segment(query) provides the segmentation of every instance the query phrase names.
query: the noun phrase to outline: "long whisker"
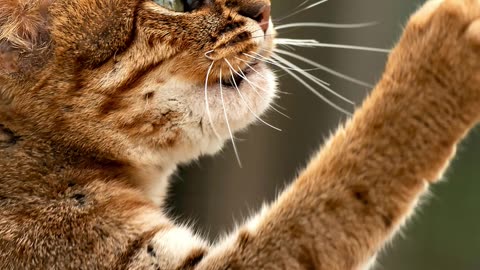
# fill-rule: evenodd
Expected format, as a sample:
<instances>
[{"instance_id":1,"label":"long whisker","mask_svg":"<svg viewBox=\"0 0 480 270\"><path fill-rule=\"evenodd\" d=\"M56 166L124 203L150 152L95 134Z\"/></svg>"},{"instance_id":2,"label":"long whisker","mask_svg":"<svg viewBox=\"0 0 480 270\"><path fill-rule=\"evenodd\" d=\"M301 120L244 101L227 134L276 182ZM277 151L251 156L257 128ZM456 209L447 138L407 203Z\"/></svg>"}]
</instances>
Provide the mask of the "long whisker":
<instances>
[{"instance_id":1,"label":"long whisker","mask_svg":"<svg viewBox=\"0 0 480 270\"><path fill-rule=\"evenodd\" d=\"M232 70L235 70L228 60L226 59L224 59L229 67L230 68L230 72L234 86L234 87L250 112L261 122L270 127L278 131L282 131L282 130L272 125L265 121L253 111L246 100L241 92L238 87L233 74Z\"/></svg>"},{"instance_id":2,"label":"long whisker","mask_svg":"<svg viewBox=\"0 0 480 270\"><path fill-rule=\"evenodd\" d=\"M231 140L232 144L239 166L242 167L242 165L237 148L234 140L233 133L231 129L226 108L223 94L222 77L222 69L220 69L219 80L220 89L220 93L224 115L226 122L227 128L230 135Z\"/></svg>"},{"instance_id":3,"label":"long whisker","mask_svg":"<svg viewBox=\"0 0 480 270\"><path fill-rule=\"evenodd\" d=\"M374 86L366 82L362 81L341 73L325 66L313 61L309 59L290 52L284 50L278 49L274 49L275 52L281 54L289 56L318 68L324 71L340 78L351 82L365 87L371 88Z\"/></svg>"},{"instance_id":4,"label":"long whisker","mask_svg":"<svg viewBox=\"0 0 480 270\"><path fill-rule=\"evenodd\" d=\"M210 110L208 99L208 82L209 76L211 72L215 62L213 60L212 62L208 69L205 82L205 88L204 93L206 110L209 122L210 125L216 137L220 140L222 140L221 137L217 131L213 122Z\"/></svg>"},{"instance_id":5,"label":"long whisker","mask_svg":"<svg viewBox=\"0 0 480 270\"><path fill-rule=\"evenodd\" d=\"M266 91L256 84L252 82L249 80L248 79L241 69L239 67L239 72L238 72L235 70L232 71L236 73L236 74L240 76L251 83L255 88L265 92L268 92ZM271 64L275 66L276 66L280 65L272 59L268 59L264 57L259 54L255 53L256 54L260 57L264 58L263 59L259 58L255 58L260 61L264 61L267 63ZM299 72L301 71L298 71L298 68L282 67L284 68L291 69ZM251 57L253 57L248 54L244 53L244 55ZM323 83L319 78L318 80L322 83ZM238 73L241 72L241 74ZM266 62L267 60L268 62Z\"/></svg>"},{"instance_id":6,"label":"long whisker","mask_svg":"<svg viewBox=\"0 0 480 270\"><path fill-rule=\"evenodd\" d=\"M256 90L258 89L263 91L266 92L265 90L251 82L240 68L239 69L239 74L235 69L234 71L235 73L247 82L247 83L250 87L258 96L264 100L266 99ZM280 111L273 106L275 104L272 104L268 106L276 112L285 117L288 119L291 119L291 117Z\"/></svg>"},{"instance_id":7,"label":"long whisker","mask_svg":"<svg viewBox=\"0 0 480 270\"><path fill-rule=\"evenodd\" d=\"M251 58L270 64L274 66L278 66L280 64L272 59L267 58L257 53L253 52L251 52L258 56L253 56L247 53L242 53L245 55ZM296 71L300 73L306 72L311 70L304 70L297 66L293 67L288 66L284 66L283 65L282 70L288 69L289 70ZM324 85L329 86L330 84L318 78L315 78L315 80L323 84Z\"/></svg>"},{"instance_id":8,"label":"long whisker","mask_svg":"<svg viewBox=\"0 0 480 270\"><path fill-rule=\"evenodd\" d=\"M292 28L303 27L301 28L309 27L330 28L341 29L345 29L362 28L376 25L378 23L376 22L371 22L352 24L339 24L333 23L311 22L298 22L296 23L292 23L281 25L279 25L275 26L275 30L279 30Z\"/></svg>"},{"instance_id":9,"label":"long whisker","mask_svg":"<svg viewBox=\"0 0 480 270\"><path fill-rule=\"evenodd\" d=\"M263 74L260 73L253 68L250 64L252 62L249 62L245 60L238 57L235 57L236 59L245 63L245 65L264 78ZM302 69L304 68L300 69L300 70L308 72L310 71L323 70L320 68L316 68ZM329 85L327 82L324 82L324 84ZM289 68L289 69L293 70L297 70L295 69L293 69Z\"/></svg>"},{"instance_id":10,"label":"long whisker","mask_svg":"<svg viewBox=\"0 0 480 270\"><path fill-rule=\"evenodd\" d=\"M337 110L349 116L353 115L352 114L351 112L347 111L336 104L321 94L317 92L314 88L293 72L289 70L285 70L285 72L289 73L291 76L299 82L306 87L314 94L329 105L336 109ZM287 65L288 61L277 55L273 55L272 57L277 60Z\"/></svg>"},{"instance_id":11,"label":"long whisker","mask_svg":"<svg viewBox=\"0 0 480 270\"><path fill-rule=\"evenodd\" d=\"M210 57L210 54L214 52L214 50L210 50L206 52L205 52L204 56L208 59L214 61L214 59Z\"/></svg>"},{"instance_id":12,"label":"long whisker","mask_svg":"<svg viewBox=\"0 0 480 270\"><path fill-rule=\"evenodd\" d=\"M254 68L246 61L237 57L239 60L244 61L247 67L248 67L257 74L263 78L266 79L266 77L262 74L259 72Z\"/></svg>"},{"instance_id":13,"label":"long whisker","mask_svg":"<svg viewBox=\"0 0 480 270\"><path fill-rule=\"evenodd\" d=\"M323 82L314 76L306 72L299 72L301 76L302 75L314 83L326 90L333 95L342 100L352 105L356 105L355 104L354 102L339 94L332 89L322 83ZM290 67L298 67L291 62L277 55L280 58L284 60L280 62Z\"/></svg>"},{"instance_id":14,"label":"long whisker","mask_svg":"<svg viewBox=\"0 0 480 270\"><path fill-rule=\"evenodd\" d=\"M311 48L316 47L329 48L333 48L353 50L384 53L389 53L392 51L389 49L377 48L371 47L351 45L341 44L325 43L321 43L315 40L288 39L284 38L275 38L275 44L280 45L285 45L303 47L307 47Z\"/></svg>"},{"instance_id":15,"label":"long whisker","mask_svg":"<svg viewBox=\"0 0 480 270\"><path fill-rule=\"evenodd\" d=\"M236 59L245 63L245 65L257 74L263 78L267 80L267 79L263 74L258 71L247 61L238 57L235 57ZM291 94L289 93L276 90L277 93L286 94ZM240 72L245 76L245 74L243 74L242 69L238 66L237 66ZM234 72L240 76L241 76L234 68L233 70Z\"/></svg>"},{"instance_id":16,"label":"long whisker","mask_svg":"<svg viewBox=\"0 0 480 270\"><path fill-rule=\"evenodd\" d=\"M303 9L306 10L307 10L323 3L327 2L329 0L321 0L308 6Z\"/></svg>"},{"instance_id":17,"label":"long whisker","mask_svg":"<svg viewBox=\"0 0 480 270\"><path fill-rule=\"evenodd\" d=\"M296 9L300 8L308 3L310 0L305 0L300 4L298 5Z\"/></svg>"},{"instance_id":18,"label":"long whisker","mask_svg":"<svg viewBox=\"0 0 480 270\"><path fill-rule=\"evenodd\" d=\"M314 7L324 3L328 1L329 0L320 0L315 3L314 3L302 8L302 9L295 11L277 20L277 21L281 21L296 15ZM308 1L304 1L304 2L300 4L299 8L307 4Z\"/></svg>"},{"instance_id":19,"label":"long whisker","mask_svg":"<svg viewBox=\"0 0 480 270\"><path fill-rule=\"evenodd\" d=\"M254 56L247 53L243 53L243 55L247 56L253 59L266 63L274 65L276 64L270 59L266 58L262 56L260 57L262 58Z\"/></svg>"},{"instance_id":20,"label":"long whisker","mask_svg":"<svg viewBox=\"0 0 480 270\"><path fill-rule=\"evenodd\" d=\"M303 70L297 66L290 62L287 63L289 64L280 68L284 69L288 68L291 70L297 71L299 73L309 79L316 84L330 92L341 99L353 105L353 102L340 95L328 87L330 85L329 84L322 80L318 78ZM282 65L277 61L276 61L272 59L270 60L275 63L276 66ZM253 52L253 53L259 57L266 59L265 57L257 53Z\"/></svg>"},{"instance_id":21,"label":"long whisker","mask_svg":"<svg viewBox=\"0 0 480 270\"><path fill-rule=\"evenodd\" d=\"M324 88L333 94L342 99L352 104L353 106L353 103L347 99L342 96L338 94L334 91L327 87L328 85L321 80L308 73L304 72L292 63L286 60L283 64L278 61L274 59L269 59L257 53L252 52L260 58L255 58L257 59L267 61L267 60L272 64L280 68L285 71L290 70L294 70L298 72L320 86ZM253 57L248 54L244 53L244 55L251 57ZM239 71L243 74L241 70ZM287 73L291 74L290 72Z\"/></svg>"}]
</instances>

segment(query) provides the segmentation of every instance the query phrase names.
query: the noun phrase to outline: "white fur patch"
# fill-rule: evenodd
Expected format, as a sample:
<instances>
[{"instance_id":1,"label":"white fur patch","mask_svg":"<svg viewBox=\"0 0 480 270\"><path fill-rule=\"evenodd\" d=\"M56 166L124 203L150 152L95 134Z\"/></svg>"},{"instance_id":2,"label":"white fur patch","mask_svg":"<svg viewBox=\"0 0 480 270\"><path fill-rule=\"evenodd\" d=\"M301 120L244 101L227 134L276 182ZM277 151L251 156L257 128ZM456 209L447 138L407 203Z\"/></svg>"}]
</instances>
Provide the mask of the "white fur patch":
<instances>
[{"instance_id":1,"label":"white fur patch","mask_svg":"<svg viewBox=\"0 0 480 270\"><path fill-rule=\"evenodd\" d=\"M208 245L202 240L193 234L189 229L181 227L175 227L168 230L159 232L151 241L150 244L162 255L158 257L160 269L175 269L184 262L185 259L190 255L192 250L199 249L207 249Z\"/></svg>"}]
</instances>

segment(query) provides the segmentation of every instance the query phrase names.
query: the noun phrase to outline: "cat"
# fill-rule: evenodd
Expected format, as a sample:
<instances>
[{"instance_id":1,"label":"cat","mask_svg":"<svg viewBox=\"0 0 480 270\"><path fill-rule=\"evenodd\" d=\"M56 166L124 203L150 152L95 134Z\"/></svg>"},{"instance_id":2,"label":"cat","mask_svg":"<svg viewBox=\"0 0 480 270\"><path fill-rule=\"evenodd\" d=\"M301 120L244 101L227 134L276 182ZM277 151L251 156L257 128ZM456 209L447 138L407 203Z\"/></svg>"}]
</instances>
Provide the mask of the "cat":
<instances>
[{"instance_id":1,"label":"cat","mask_svg":"<svg viewBox=\"0 0 480 270\"><path fill-rule=\"evenodd\" d=\"M211 245L186 227L177 225L162 213L162 204L169 177L178 164L218 151L233 132L245 128L266 110L275 97L277 86L274 74L265 63L248 56L253 54L262 59L270 59L275 39L268 0L0 0L0 269L193 269L197 270L232 269L368 269L376 254L412 213L420 196L440 178L454 153L456 144L480 121L480 2L473 0L431 0L412 16L399 42L390 55L383 75L372 93L346 124L339 128L292 184L273 202L219 243ZM235 85L250 106L251 111L239 100Z\"/></svg>"}]
</instances>

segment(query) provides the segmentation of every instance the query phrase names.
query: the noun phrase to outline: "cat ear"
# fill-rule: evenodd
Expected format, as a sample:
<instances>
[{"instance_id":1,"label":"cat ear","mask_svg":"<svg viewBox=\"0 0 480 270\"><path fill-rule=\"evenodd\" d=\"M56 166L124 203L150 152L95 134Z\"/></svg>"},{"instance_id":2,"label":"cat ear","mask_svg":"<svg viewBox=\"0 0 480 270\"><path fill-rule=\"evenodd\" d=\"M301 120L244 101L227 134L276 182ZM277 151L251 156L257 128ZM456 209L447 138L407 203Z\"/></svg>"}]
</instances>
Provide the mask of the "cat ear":
<instances>
[{"instance_id":1,"label":"cat ear","mask_svg":"<svg viewBox=\"0 0 480 270\"><path fill-rule=\"evenodd\" d=\"M21 65L20 61L27 56L34 53L39 50L48 46L49 42L48 25L48 9L52 0L0 0L0 72L5 73L11 73L17 71Z\"/></svg>"}]
</instances>

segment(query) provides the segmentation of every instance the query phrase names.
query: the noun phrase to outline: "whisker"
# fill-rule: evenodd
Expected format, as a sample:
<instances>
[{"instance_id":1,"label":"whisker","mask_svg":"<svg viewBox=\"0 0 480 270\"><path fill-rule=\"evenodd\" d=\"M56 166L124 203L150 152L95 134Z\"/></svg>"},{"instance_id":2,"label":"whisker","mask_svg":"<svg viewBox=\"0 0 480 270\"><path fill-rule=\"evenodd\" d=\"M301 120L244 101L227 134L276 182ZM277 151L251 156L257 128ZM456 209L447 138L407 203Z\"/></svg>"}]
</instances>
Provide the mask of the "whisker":
<instances>
[{"instance_id":1,"label":"whisker","mask_svg":"<svg viewBox=\"0 0 480 270\"><path fill-rule=\"evenodd\" d=\"M205 52L204 56L208 59L214 61L214 59L209 55L214 52L214 50L210 50L206 52Z\"/></svg>"},{"instance_id":2,"label":"whisker","mask_svg":"<svg viewBox=\"0 0 480 270\"><path fill-rule=\"evenodd\" d=\"M307 10L316 6L324 3L328 1L329 0L321 0L308 6L303 9L306 10Z\"/></svg>"},{"instance_id":3,"label":"whisker","mask_svg":"<svg viewBox=\"0 0 480 270\"><path fill-rule=\"evenodd\" d=\"M264 57L260 55L262 58L257 57L249 54L248 53L244 53L242 54L251 58L259 61L262 62L274 65L276 64L270 59Z\"/></svg>"},{"instance_id":4,"label":"whisker","mask_svg":"<svg viewBox=\"0 0 480 270\"><path fill-rule=\"evenodd\" d=\"M293 12L277 20L277 21L281 21L296 15L314 7L324 3L328 1L329 0L320 0L315 3L309 5ZM308 1L304 1L304 2L300 4L297 8L297 9L307 4Z\"/></svg>"},{"instance_id":5,"label":"whisker","mask_svg":"<svg viewBox=\"0 0 480 270\"><path fill-rule=\"evenodd\" d=\"M345 80L349 81L358 85L370 88L373 88L373 85L366 82L362 81L341 73L325 66L306 58L301 56L284 50L278 49L274 49L275 52L280 54L287 55L296 59L304 62L320 69L326 72Z\"/></svg>"},{"instance_id":6,"label":"whisker","mask_svg":"<svg viewBox=\"0 0 480 270\"><path fill-rule=\"evenodd\" d=\"M227 112L224 100L223 92L222 79L222 69L220 69L219 72L219 77L220 93L224 115L225 118L228 131L229 132L232 144L239 166L242 167L242 165L237 148L235 142L228 118Z\"/></svg>"},{"instance_id":7,"label":"whisker","mask_svg":"<svg viewBox=\"0 0 480 270\"><path fill-rule=\"evenodd\" d=\"M249 80L239 66L239 74L235 69L234 71L237 75L244 79L250 87L258 96L264 100L266 99L256 90L258 89L266 92L268 92L263 89ZM285 117L288 119L291 119L291 117L280 111L273 106L275 104L272 104L268 106L276 112Z\"/></svg>"},{"instance_id":8,"label":"whisker","mask_svg":"<svg viewBox=\"0 0 480 270\"><path fill-rule=\"evenodd\" d=\"M285 72L289 73L291 76L299 82L306 87L314 94L329 105L333 107L335 109L349 116L353 115L352 114L352 113L342 108L321 94L317 92L314 88L293 72L289 70L285 70ZM286 65L288 61L281 57L277 55L272 56L272 57L279 61L285 63Z\"/></svg>"},{"instance_id":9,"label":"whisker","mask_svg":"<svg viewBox=\"0 0 480 270\"><path fill-rule=\"evenodd\" d=\"M212 62L208 69L205 82L205 89L204 93L206 109L207 114L209 121L209 123L216 137L220 140L222 140L221 137L217 131L214 124L213 123L209 105L208 98L208 82L209 76L211 72L215 62L213 60Z\"/></svg>"},{"instance_id":10,"label":"whisker","mask_svg":"<svg viewBox=\"0 0 480 270\"><path fill-rule=\"evenodd\" d=\"M263 89L259 86L249 80L243 72L239 66L239 72L238 72L235 70L232 71L236 73L236 74L240 76L244 79L248 81L250 81L250 83L258 89L264 92L269 92ZM272 62L270 63L273 65L277 65L276 63ZM278 91L280 93L284 93L279 91ZM241 73L241 74L239 73L240 71Z\"/></svg>"},{"instance_id":11,"label":"whisker","mask_svg":"<svg viewBox=\"0 0 480 270\"><path fill-rule=\"evenodd\" d=\"M303 70L299 67L289 62L290 65L285 66L285 65L281 68L284 69L289 69L297 72L314 82L320 86L331 92L341 98L350 103L350 101L349 100L344 98L339 95L334 91L327 87L330 85L330 84L318 78ZM266 59L265 57L257 53L253 52L256 55L262 58ZM275 65L279 65L278 61L271 59L271 61L275 63Z\"/></svg>"},{"instance_id":12,"label":"whisker","mask_svg":"<svg viewBox=\"0 0 480 270\"><path fill-rule=\"evenodd\" d=\"M285 114L278 110L281 109L286 111L288 109L286 109L280 105L274 103L269 107L272 109L276 112L280 114L288 119L292 119L291 117ZM279 108L280 109L277 109L276 110L275 106Z\"/></svg>"},{"instance_id":13,"label":"whisker","mask_svg":"<svg viewBox=\"0 0 480 270\"><path fill-rule=\"evenodd\" d=\"M234 87L250 112L261 122L270 127L278 131L282 131L282 130L270 124L265 121L252 110L248 103L239 89L235 81L234 75L232 71L233 70L235 70L228 60L226 59L224 59L229 67L230 68L230 72L234 86Z\"/></svg>"},{"instance_id":14,"label":"whisker","mask_svg":"<svg viewBox=\"0 0 480 270\"><path fill-rule=\"evenodd\" d=\"M259 75L263 77L264 78L263 74L260 73L253 68L250 64L251 63L243 59L236 57L234 57L240 61L244 62L247 66L248 67L258 74ZM311 68L309 69L300 69L300 70L308 72L310 71L323 70L320 68ZM328 85L330 85L326 82L323 82ZM291 70L295 70L297 69L293 69Z\"/></svg>"},{"instance_id":15,"label":"whisker","mask_svg":"<svg viewBox=\"0 0 480 270\"><path fill-rule=\"evenodd\" d=\"M257 57L253 56L247 53L242 53L245 55L252 58L262 62L267 63L276 66L279 64L276 62L272 61L272 59L267 58L257 53L253 52L251 52L259 56ZM300 72L306 71L317 70L315 69L305 70L298 67L295 68L291 67L285 67L284 65L283 69L287 69ZM325 85L330 85L330 84L317 78L317 80L319 80ZM320 69L319 67L318 69ZM259 57L261 58L258 58Z\"/></svg>"},{"instance_id":16,"label":"whisker","mask_svg":"<svg viewBox=\"0 0 480 270\"><path fill-rule=\"evenodd\" d=\"M334 90L323 84L321 80L310 74L306 72L298 72L303 76L319 86L326 90L333 95L342 100L352 105L355 105L355 103L343 96L334 91ZM298 67L291 62L277 55L276 56L278 57L282 59L283 59L282 63L290 67Z\"/></svg>"},{"instance_id":17,"label":"whisker","mask_svg":"<svg viewBox=\"0 0 480 270\"><path fill-rule=\"evenodd\" d=\"M298 5L296 9L298 9L307 4L310 0L305 0L300 4Z\"/></svg>"},{"instance_id":18,"label":"whisker","mask_svg":"<svg viewBox=\"0 0 480 270\"><path fill-rule=\"evenodd\" d=\"M257 74L263 78L266 79L266 77L262 74L259 72L254 68L246 61L237 57L240 60L244 62L245 62L246 66L256 73Z\"/></svg>"},{"instance_id":19,"label":"whisker","mask_svg":"<svg viewBox=\"0 0 480 270\"><path fill-rule=\"evenodd\" d=\"M275 43L279 45L286 45L302 47L307 47L314 48L312 47L333 48L364 51L373 52L386 53L390 53L391 49L384 49L380 48L370 47L351 45L341 44L325 43L321 43L315 40L306 40L294 39L276 38Z\"/></svg>"},{"instance_id":20,"label":"whisker","mask_svg":"<svg viewBox=\"0 0 480 270\"><path fill-rule=\"evenodd\" d=\"M303 27L311 27L326 28L345 29L362 28L377 25L377 22L371 22L352 24L339 24L333 23L311 22L298 22L296 23L292 23L281 25L276 26L274 30L279 30L292 28Z\"/></svg>"},{"instance_id":21,"label":"whisker","mask_svg":"<svg viewBox=\"0 0 480 270\"><path fill-rule=\"evenodd\" d=\"M275 63L275 66L277 66L283 70L303 84L328 104L346 114L351 116L351 113L346 111L319 93L312 87L294 73L287 68L293 66L297 70L299 69L290 62L284 59L277 55L274 55L283 60L282 63L287 64L285 65L279 63L273 59L269 59ZM339 98L353 105L353 102L340 95L328 87L327 85L323 84L321 80L317 78L312 75L305 72L301 72L297 71L310 80ZM256 54L260 57L264 58L266 57L260 56L262 55Z\"/></svg>"}]
</instances>

